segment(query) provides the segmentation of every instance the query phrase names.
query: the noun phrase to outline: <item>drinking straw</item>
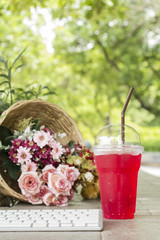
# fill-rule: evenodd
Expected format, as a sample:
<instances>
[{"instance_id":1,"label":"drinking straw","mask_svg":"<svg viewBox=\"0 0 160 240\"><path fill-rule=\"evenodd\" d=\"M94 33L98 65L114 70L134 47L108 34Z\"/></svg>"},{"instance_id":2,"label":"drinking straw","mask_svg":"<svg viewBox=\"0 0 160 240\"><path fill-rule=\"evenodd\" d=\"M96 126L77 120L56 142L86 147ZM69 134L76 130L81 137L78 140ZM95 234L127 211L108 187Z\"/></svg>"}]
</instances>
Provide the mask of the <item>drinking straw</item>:
<instances>
[{"instance_id":1,"label":"drinking straw","mask_svg":"<svg viewBox=\"0 0 160 240\"><path fill-rule=\"evenodd\" d=\"M131 87L127 98L122 110L121 115L121 136L122 142L124 145L125 141L125 112L131 97L132 93L134 89L134 87Z\"/></svg>"}]
</instances>

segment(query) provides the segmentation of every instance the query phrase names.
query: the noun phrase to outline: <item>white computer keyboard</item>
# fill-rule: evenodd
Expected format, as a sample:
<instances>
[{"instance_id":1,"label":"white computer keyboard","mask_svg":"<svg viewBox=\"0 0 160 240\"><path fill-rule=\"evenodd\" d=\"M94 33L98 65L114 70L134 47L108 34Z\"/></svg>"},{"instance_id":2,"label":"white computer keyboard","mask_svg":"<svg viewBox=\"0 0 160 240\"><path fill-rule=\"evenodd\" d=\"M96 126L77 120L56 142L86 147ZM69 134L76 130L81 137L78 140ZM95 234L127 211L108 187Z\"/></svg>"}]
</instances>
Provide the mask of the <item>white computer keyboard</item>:
<instances>
[{"instance_id":1,"label":"white computer keyboard","mask_svg":"<svg viewBox=\"0 0 160 240\"><path fill-rule=\"evenodd\" d=\"M32 209L30 210L0 210L0 231L99 231L103 229L103 224L102 209L57 209L51 210L53 209L37 210Z\"/></svg>"}]
</instances>

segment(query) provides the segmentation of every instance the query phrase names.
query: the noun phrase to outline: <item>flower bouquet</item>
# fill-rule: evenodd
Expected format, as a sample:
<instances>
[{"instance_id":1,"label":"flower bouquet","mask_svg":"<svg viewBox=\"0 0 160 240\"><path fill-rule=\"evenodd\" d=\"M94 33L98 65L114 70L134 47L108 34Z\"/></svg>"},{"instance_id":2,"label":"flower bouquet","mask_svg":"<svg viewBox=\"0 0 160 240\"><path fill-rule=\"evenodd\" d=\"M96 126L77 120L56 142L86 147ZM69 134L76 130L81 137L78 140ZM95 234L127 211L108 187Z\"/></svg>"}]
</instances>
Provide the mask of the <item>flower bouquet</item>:
<instances>
[{"instance_id":1,"label":"flower bouquet","mask_svg":"<svg viewBox=\"0 0 160 240\"><path fill-rule=\"evenodd\" d=\"M84 198L95 198L99 196L98 174L94 162L93 153L79 142L74 141L70 141L66 144L62 144L62 139L66 137L66 132L57 133L45 126L40 124L40 119L33 120L33 117L18 120L14 131L10 131L8 127L4 126L0 126L0 134L1 146L0 155L2 158L2 166L4 170L12 180L13 178L19 187L15 190L23 195L23 199L33 204L41 204L59 206L66 206L71 199L73 198L74 192L78 191L78 187L81 186L81 193Z\"/></svg>"}]
</instances>

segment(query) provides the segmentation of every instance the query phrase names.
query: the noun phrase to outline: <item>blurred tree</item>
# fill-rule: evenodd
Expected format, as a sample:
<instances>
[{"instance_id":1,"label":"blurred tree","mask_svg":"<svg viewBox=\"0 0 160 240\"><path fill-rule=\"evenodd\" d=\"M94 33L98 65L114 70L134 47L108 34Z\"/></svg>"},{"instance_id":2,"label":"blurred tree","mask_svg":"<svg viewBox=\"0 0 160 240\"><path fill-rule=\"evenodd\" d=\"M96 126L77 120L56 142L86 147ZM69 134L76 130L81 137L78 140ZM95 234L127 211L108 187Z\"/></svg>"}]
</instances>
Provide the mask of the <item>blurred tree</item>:
<instances>
[{"instance_id":1,"label":"blurred tree","mask_svg":"<svg viewBox=\"0 0 160 240\"><path fill-rule=\"evenodd\" d=\"M95 81L95 85L98 84L98 91L101 96L101 84L105 85L111 95L106 92L109 102L115 95L118 102L123 102L125 93L131 85L135 86L134 95L139 104L139 106L150 112L156 116L160 116L160 105L158 103L160 99L160 83L159 79L160 75L159 69L160 57L160 52L159 43L160 37L159 26L160 12L157 10L160 2L159 0L149 1L138 1L70 1L62 1L64 5L63 11L64 17L68 16L68 11L71 16L62 29L57 29L56 38L54 45L55 50L61 51L61 58L73 66L73 71L83 76L87 76L91 81Z\"/></svg>"},{"instance_id":2,"label":"blurred tree","mask_svg":"<svg viewBox=\"0 0 160 240\"><path fill-rule=\"evenodd\" d=\"M159 24L160 12L158 11L160 2L159 0L101 0L97 1L93 0L44 0L24 1L16 0L11 3L10 0L0 0L0 19L1 23L0 42L0 55L12 61L19 52L27 46L28 47L21 61L26 64L22 72L20 67L18 74L14 75L13 87L16 87L23 82L24 85L35 83L43 83L50 88L57 87L58 95L55 97L54 95L46 96L45 99L60 105L68 111L76 121L88 139L96 134L99 127L110 122L118 122L120 119L120 113L127 94L131 85L135 87L134 96L128 110L128 120L142 124L160 123L160 107L159 103L160 97L160 83L159 79L160 53L159 43L160 37Z\"/></svg>"}]
</instances>

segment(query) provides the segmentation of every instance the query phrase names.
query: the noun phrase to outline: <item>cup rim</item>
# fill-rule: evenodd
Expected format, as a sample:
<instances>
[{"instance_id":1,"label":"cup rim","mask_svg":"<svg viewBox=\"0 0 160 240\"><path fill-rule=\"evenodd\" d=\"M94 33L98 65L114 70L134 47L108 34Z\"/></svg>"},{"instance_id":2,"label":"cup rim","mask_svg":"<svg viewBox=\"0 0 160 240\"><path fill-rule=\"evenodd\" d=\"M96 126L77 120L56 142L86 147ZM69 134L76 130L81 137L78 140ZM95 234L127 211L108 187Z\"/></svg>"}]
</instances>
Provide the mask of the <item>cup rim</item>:
<instances>
[{"instance_id":1,"label":"cup rim","mask_svg":"<svg viewBox=\"0 0 160 240\"><path fill-rule=\"evenodd\" d=\"M129 144L125 143L127 144L115 145L96 145L92 148L95 154L95 151L98 152L96 151L101 152L110 152L108 151L118 152L122 151L126 152L130 152L135 150L136 152L139 151L137 152L142 153L144 151L144 147L142 145L134 144Z\"/></svg>"}]
</instances>

